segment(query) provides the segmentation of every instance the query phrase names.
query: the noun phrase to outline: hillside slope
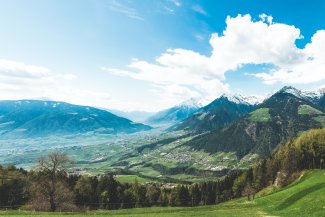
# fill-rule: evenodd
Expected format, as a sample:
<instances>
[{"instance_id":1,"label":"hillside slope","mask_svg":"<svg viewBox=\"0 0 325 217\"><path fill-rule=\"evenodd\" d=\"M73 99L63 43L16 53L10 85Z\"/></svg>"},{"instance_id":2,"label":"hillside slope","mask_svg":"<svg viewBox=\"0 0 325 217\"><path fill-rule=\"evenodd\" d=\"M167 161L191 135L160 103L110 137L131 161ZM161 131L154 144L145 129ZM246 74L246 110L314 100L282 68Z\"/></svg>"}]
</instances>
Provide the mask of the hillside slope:
<instances>
[{"instance_id":1,"label":"hillside slope","mask_svg":"<svg viewBox=\"0 0 325 217\"><path fill-rule=\"evenodd\" d=\"M305 171L303 176L298 180L285 188L279 190L271 194L264 197L258 198L256 201L259 206L269 214L280 216L325 216L325 170L311 170L309 171Z\"/></svg>"}]
</instances>

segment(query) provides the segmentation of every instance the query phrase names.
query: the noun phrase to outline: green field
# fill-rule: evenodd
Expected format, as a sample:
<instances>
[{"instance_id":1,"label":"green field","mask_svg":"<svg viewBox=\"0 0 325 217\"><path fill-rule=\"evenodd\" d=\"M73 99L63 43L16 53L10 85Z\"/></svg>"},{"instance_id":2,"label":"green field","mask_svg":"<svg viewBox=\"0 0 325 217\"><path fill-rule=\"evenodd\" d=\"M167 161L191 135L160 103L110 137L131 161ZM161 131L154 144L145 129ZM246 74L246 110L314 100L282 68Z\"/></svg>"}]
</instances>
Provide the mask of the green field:
<instances>
[{"instance_id":1,"label":"green field","mask_svg":"<svg viewBox=\"0 0 325 217\"><path fill-rule=\"evenodd\" d=\"M250 113L250 115L249 119L256 122L266 122L270 120L271 118L271 117L269 113L269 108L260 108Z\"/></svg>"},{"instance_id":2,"label":"green field","mask_svg":"<svg viewBox=\"0 0 325 217\"><path fill-rule=\"evenodd\" d=\"M124 183L134 183L136 181L139 183L153 182L154 181L146 178L143 178L136 175L119 175L117 176L116 177L116 178L119 182Z\"/></svg>"},{"instance_id":3,"label":"green field","mask_svg":"<svg viewBox=\"0 0 325 217\"><path fill-rule=\"evenodd\" d=\"M323 112L308 105L300 105L298 109L298 114L301 115L318 115L323 114Z\"/></svg>"},{"instance_id":4,"label":"green field","mask_svg":"<svg viewBox=\"0 0 325 217\"><path fill-rule=\"evenodd\" d=\"M253 217L257 216L264 217L275 217L279 216L288 217L325 217L325 170L315 170L313 171L306 171L300 179L287 187L273 192L265 196L258 197L253 201L248 201L244 198L239 199L213 206L190 207L182 208L184 207L167 208L159 207L131 209L127 210L105 211L98 211L83 213L39 213L12 211L4 211L0 212L0 216L9 216L13 217L17 216L32 216L36 215L41 216L55 216L69 215L78 217L87 216L138 216L162 217L173 216L181 217L202 216L211 216L233 217L237 216L244 217Z\"/></svg>"}]
</instances>

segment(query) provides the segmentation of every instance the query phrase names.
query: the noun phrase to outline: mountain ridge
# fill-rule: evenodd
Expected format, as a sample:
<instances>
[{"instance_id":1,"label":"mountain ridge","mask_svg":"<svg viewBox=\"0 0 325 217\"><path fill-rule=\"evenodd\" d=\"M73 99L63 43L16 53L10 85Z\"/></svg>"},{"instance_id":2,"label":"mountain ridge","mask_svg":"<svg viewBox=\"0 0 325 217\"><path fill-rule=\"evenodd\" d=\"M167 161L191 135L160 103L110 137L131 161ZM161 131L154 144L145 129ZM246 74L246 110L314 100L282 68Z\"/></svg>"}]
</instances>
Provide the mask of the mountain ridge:
<instances>
[{"instance_id":1,"label":"mountain ridge","mask_svg":"<svg viewBox=\"0 0 325 217\"><path fill-rule=\"evenodd\" d=\"M0 103L0 133L4 136L10 135L29 136L42 136L50 134L82 133L95 130L104 133L126 133L135 132L141 130L148 130L152 128L142 124L135 123L127 119L119 117L109 112L89 106L82 106L70 104L65 102L36 100L2 100Z\"/></svg>"},{"instance_id":2,"label":"mountain ridge","mask_svg":"<svg viewBox=\"0 0 325 217\"><path fill-rule=\"evenodd\" d=\"M277 146L286 142L290 139L294 137L300 132L315 128L322 128L324 120L324 110L311 102L303 98L299 98L292 90L298 90L284 87L256 107L255 110L247 114L231 124L223 128L215 130L206 134L197 137L186 144L196 149L202 149L210 153L221 151L230 152L236 152L240 158L250 153L256 153L262 156L268 156Z\"/></svg>"},{"instance_id":3,"label":"mountain ridge","mask_svg":"<svg viewBox=\"0 0 325 217\"><path fill-rule=\"evenodd\" d=\"M207 105L203 107L183 121L171 127L170 130L184 130L198 132L202 132L209 131L226 126L240 117L246 114L252 110L255 106L254 104L250 104L242 98L237 95L228 95L224 94Z\"/></svg>"},{"instance_id":4,"label":"mountain ridge","mask_svg":"<svg viewBox=\"0 0 325 217\"><path fill-rule=\"evenodd\" d=\"M150 125L159 126L170 126L176 123L185 119L202 107L202 105L197 98L192 98L190 99L185 101L179 104L167 109L161 111L148 118L145 122L146 123Z\"/></svg>"}]
</instances>

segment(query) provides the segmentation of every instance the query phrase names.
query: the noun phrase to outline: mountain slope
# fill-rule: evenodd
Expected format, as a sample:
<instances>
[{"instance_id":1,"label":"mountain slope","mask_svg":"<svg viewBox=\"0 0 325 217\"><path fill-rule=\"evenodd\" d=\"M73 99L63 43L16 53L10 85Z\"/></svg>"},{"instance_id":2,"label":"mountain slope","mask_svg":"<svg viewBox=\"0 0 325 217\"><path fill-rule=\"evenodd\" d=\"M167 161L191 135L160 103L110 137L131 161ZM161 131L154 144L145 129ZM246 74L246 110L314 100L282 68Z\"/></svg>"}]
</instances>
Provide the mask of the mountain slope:
<instances>
[{"instance_id":1,"label":"mountain slope","mask_svg":"<svg viewBox=\"0 0 325 217\"><path fill-rule=\"evenodd\" d=\"M95 130L104 133L117 133L121 132L128 133L137 131L150 129L150 127L142 124L133 123L133 122L127 119L116 116L109 112L91 107L74 105L62 102L30 100L21 100L17 101L0 101L0 133L4 136L44 136L50 134L59 134L80 133Z\"/></svg>"},{"instance_id":2,"label":"mountain slope","mask_svg":"<svg viewBox=\"0 0 325 217\"><path fill-rule=\"evenodd\" d=\"M325 127L325 115L321 109L303 98L299 98L296 94L298 90L291 87L284 87L261 104L252 112L243 117L229 126L197 137L186 144L196 149L202 149L208 152L213 153L220 151L231 152L236 152L237 156L240 158L250 153L256 153L263 157L268 156L279 144L283 144L300 133L309 129Z\"/></svg>"},{"instance_id":3,"label":"mountain slope","mask_svg":"<svg viewBox=\"0 0 325 217\"><path fill-rule=\"evenodd\" d=\"M184 102L179 105L173 107L159 112L148 118L146 122L144 123L147 123L151 125L171 125L176 123L185 119L198 110L202 105L195 99L191 99L189 100Z\"/></svg>"},{"instance_id":4,"label":"mountain slope","mask_svg":"<svg viewBox=\"0 0 325 217\"><path fill-rule=\"evenodd\" d=\"M180 123L175 125L170 129L177 130L185 130L199 132L204 132L212 130L223 127L227 125L253 110L255 106L245 101L243 97L237 96L222 95L220 98L218 98L206 106L202 108Z\"/></svg>"}]
</instances>

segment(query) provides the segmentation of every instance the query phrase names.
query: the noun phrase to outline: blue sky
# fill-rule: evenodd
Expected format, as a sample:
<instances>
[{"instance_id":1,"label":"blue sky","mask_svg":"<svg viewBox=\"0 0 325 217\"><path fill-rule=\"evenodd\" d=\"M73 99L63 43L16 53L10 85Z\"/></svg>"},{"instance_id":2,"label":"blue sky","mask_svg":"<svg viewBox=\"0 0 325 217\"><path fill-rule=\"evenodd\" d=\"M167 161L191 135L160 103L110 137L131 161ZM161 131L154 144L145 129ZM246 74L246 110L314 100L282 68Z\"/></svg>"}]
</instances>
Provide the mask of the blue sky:
<instances>
[{"instance_id":1,"label":"blue sky","mask_svg":"<svg viewBox=\"0 0 325 217\"><path fill-rule=\"evenodd\" d=\"M278 89L284 85L291 85L304 89L315 89L323 86L325 78L325 54L323 50L325 42L325 1L277 0L273 1L253 0L208 0L202 1L186 0L134 0L68 0L0 0L0 99L18 99L27 98L61 100L73 103L125 110L140 110L157 111L181 102L192 97L197 97L209 102L223 93L238 93L263 96Z\"/></svg>"}]
</instances>

